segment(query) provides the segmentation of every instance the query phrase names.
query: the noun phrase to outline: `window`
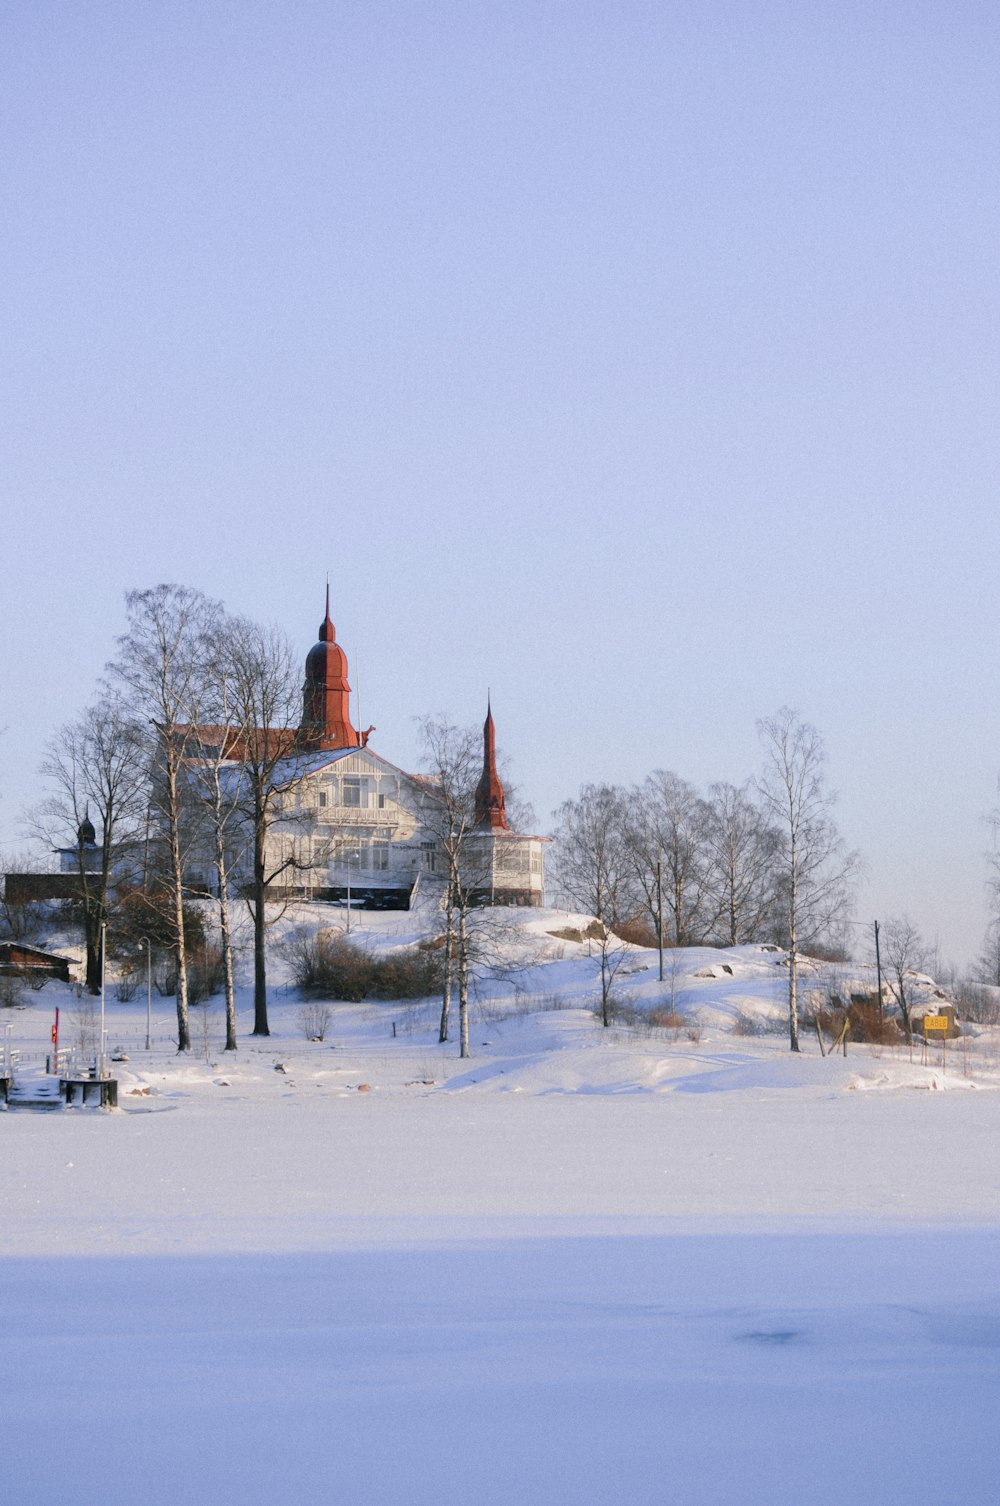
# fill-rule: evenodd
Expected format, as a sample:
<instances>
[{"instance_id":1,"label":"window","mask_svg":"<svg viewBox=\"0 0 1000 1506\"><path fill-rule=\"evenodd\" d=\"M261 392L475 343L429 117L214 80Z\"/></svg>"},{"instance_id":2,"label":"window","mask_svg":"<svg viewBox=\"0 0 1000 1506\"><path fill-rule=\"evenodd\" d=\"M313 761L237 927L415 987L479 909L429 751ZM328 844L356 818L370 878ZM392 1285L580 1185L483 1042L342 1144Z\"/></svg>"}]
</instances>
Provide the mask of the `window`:
<instances>
[{"instance_id":1,"label":"window","mask_svg":"<svg viewBox=\"0 0 1000 1506\"><path fill-rule=\"evenodd\" d=\"M384 871L388 869L389 865L389 846L387 842L376 842L372 844L372 865L374 870L379 871Z\"/></svg>"},{"instance_id":2,"label":"window","mask_svg":"<svg viewBox=\"0 0 1000 1506\"><path fill-rule=\"evenodd\" d=\"M343 781L342 792L342 802L344 806L357 808L361 806L361 782L359 778L345 777Z\"/></svg>"},{"instance_id":3,"label":"window","mask_svg":"<svg viewBox=\"0 0 1000 1506\"><path fill-rule=\"evenodd\" d=\"M321 790L318 795L318 804L320 808L325 808L327 804L327 792Z\"/></svg>"},{"instance_id":4,"label":"window","mask_svg":"<svg viewBox=\"0 0 1000 1506\"><path fill-rule=\"evenodd\" d=\"M384 794L380 792L378 795L378 809L387 809L388 797Z\"/></svg>"}]
</instances>

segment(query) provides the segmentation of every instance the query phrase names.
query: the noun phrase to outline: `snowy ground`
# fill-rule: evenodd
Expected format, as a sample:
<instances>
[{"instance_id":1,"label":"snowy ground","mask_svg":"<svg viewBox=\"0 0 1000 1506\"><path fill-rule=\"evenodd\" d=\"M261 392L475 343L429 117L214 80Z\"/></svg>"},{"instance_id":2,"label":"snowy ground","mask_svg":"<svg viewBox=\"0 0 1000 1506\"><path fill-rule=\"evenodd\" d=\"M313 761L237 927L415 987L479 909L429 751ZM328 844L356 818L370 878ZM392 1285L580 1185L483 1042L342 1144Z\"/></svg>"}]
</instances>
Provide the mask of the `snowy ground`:
<instances>
[{"instance_id":1,"label":"snowy ground","mask_svg":"<svg viewBox=\"0 0 1000 1506\"><path fill-rule=\"evenodd\" d=\"M99 1502L135 1494L148 1503L352 1499L367 1503L783 1502L995 1503L1000 1483L992 1425L1000 1404L1000 1169L1000 1045L988 1030L924 1064L890 1048L821 1059L814 1037L794 1059L780 1036L737 1037L732 1020L780 1013L784 975L772 953L683 953L666 988L690 1025L683 1030L601 1029L588 1008L597 963L584 946L544 936L552 917L531 918L531 967L484 990L474 1016L472 1062L436 1043L430 1006L338 1005L327 1042L304 1040L293 994L276 990L270 1041L249 1041L249 996L241 994L241 1048L234 1060L218 1052L218 1004L210 1012L208 1056L176 1057L170 1001L155 1000L154 1051L144 1053L145 999L108 1006L111 1046L124 1046L120 1111L11 1112L0 1118L4 1371L0 1386L0 1451L7 1500ZM55 1002L72 1031L76 1000L52 984L14 1015L14 1040L29 1071L43 1054ZM627 987L638 1004L664 999L650 954L636 953ZM372 945L404 940L403 917L371 921Z\"/></svg>"}]
</instances>

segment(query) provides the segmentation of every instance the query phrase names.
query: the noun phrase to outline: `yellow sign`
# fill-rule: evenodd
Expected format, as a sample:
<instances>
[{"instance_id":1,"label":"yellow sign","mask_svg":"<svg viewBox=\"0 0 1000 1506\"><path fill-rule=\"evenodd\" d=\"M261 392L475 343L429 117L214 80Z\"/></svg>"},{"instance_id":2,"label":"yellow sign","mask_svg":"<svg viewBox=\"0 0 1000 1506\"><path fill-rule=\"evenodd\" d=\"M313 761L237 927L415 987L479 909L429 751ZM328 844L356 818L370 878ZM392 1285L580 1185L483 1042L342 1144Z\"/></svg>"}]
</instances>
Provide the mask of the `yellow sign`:
<instances>
[{"instance_id":1,"label":"yellow sign","mask_svg":"<svg viewBox=\"0 0 1000 1506\"><path fill-rule=\"evenodd\" d=\"M925 1035L929 1032L936 1031L947 1033L950 1025L950 1020L948 1015L925 1015L923 1019L923 1027Z\"/></svg>"}]
</instances>

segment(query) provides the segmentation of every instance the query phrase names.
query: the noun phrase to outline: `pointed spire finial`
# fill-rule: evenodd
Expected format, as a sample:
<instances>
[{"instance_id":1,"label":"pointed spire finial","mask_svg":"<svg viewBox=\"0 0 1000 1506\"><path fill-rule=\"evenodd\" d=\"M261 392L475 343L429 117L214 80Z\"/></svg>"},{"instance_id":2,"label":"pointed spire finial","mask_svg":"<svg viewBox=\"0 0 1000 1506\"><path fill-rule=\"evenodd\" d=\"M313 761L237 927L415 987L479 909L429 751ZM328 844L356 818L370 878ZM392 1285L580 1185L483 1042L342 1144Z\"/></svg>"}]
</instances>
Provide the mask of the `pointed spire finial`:
<instances>
[{"instance_id":1,"label":"pointed spire finial","mask_svg":"<svg viewBox=\"0 0 1000 1506\"><path fill-rule=\"evenodd\" d=\"M319 628L319 640L325 642L335 642L335 630L330 615L330 596L329 577L327 573L326 584L325 611L324 621Z\"/></svg>"}]
</instances>

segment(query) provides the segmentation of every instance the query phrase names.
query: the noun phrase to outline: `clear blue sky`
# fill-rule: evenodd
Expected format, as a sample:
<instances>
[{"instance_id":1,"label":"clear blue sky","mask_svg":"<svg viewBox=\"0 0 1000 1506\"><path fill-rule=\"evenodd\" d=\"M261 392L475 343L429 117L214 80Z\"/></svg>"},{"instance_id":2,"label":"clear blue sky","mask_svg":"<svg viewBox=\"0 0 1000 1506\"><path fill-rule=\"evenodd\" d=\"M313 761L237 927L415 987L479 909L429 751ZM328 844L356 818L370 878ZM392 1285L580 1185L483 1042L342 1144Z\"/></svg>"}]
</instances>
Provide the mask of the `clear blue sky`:
<instances>
[{"instance_id":1,"label":"clear blue sky","mask_svg":"<svg viewBox=\"0 0 1000 1506\"><path fill-rule=\"evenodd\" d=\"M415 761L414 715L435 710L478 721L490 685L500 738L542 820L585 779L632 780L661 765L700 783L750 774L760 762L753 721L788 702L826 733L844 833L871 865L860 917L907 908L956 960L976 951L985 920L982 813L996 801L1000 716L996 693L998 101L1000 14L988 3L437 3L433 0L131 4L8 0L0 56L3 202L0 433L5 555L0 834L11 850L47 735L86 703L123 620L123 591L173 578L286 628L305 655L321 616L324 575L378 749L403 764Z\"/></svg>"}]
</instances>

